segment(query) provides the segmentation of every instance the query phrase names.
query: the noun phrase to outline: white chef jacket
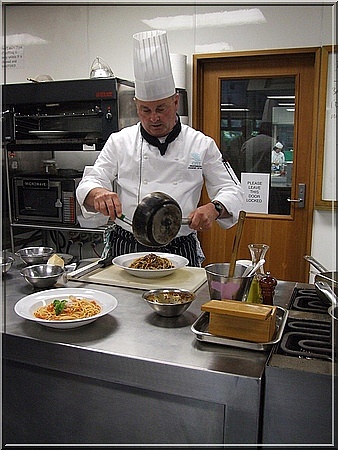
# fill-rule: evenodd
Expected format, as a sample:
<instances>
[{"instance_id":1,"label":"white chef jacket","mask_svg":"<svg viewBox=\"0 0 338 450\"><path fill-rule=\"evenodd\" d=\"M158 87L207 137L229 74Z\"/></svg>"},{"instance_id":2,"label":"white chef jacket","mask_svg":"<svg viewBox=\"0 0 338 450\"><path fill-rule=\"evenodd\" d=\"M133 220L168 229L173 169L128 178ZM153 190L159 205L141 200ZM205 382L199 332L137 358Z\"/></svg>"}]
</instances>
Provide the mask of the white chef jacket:
<instances>
[{"instance_id":1,"label":"white chef jacket","mask_svg":"<svg viewBox=\"0 0 338 450\"><path fill-rule=\"evenodd\" d=\"M175 199L182 209L182 217L186 218L190 212L198 207L204 180L206 184L207 191L210 199L220 201L232 216L217 221L224 228L229 228L237 222L239 212L243 207L243 191L239 181L229 164L223 162L221 154L213 139L183 123L181 131L177 138L169 144L165 155L161 156L157 147L151 145L142 137L139 123L111 134L100 153L93 166L86 167L82 179L77 188L77 199L81 207L82 213L85 218L89 218L94 214L101 214L84 206L84 201L90 190L96 187L104 187L111 190L113 181L122 204L123 214L131 220L137 206L147 194L157 191L163 192ZM192 231L188 225L182 225L177 237L190 234ZM121 221L117 221L119 225L128 231L132 231L131 226Z\"/></svg>"},{"instance_id":2,"label":"white chef jacket","mask_svg":"<svg viewBox=\"0 0 338 450\"><path fill-rule=\"evenodd\" d=\"M272 164L279 165L284 164L285 162L285 156L283 152L282 151L278 152L277 152L274 150L272 150Z\"/></svg>"}]
</instances>

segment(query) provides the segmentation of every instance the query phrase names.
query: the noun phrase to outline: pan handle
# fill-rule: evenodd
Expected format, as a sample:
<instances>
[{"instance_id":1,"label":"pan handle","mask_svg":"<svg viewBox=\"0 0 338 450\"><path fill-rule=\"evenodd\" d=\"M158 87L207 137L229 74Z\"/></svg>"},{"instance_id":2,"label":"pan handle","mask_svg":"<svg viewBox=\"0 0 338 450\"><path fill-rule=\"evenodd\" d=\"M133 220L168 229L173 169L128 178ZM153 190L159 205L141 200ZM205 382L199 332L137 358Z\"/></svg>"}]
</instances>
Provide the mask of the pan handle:
<instances>
[{"instance_id":1,"label":"pan handle","mask_svg":"<svg viewBox=\"0 0 338 450\"><path fill-rule=\"evenodd\" d=\"M116 217L120 220L126 223L131 226L133 225L132 221L123 214L119 217Z\"/></svg>"},{"instance_id":2,"label":"pan handle","mask_svg":"<svg viewBox=\"0 0 338 450\"><path fill-rule=\"evenodd\" d=\"M118 218L118 219L132 226L133 224L133 222L123 214ZM181 223L181 225L189 225L191 221L191 219L187 218L182 218Z\"/></svg>"},{"instance_id":3,"label":"pan handle","mask_svg":"<svg viewBox=\"0 0 338 450\"><path fill-rule=\"evenodd\" d=\"M325 267L318 261L313 257L308 255L305 255L304 258L306 260L318 270L318 271L323 272L328 272L329 270Z\"/></svg>"},{"instance_id":4,"label":"pan handle","mask_svg":"<svg viewBox=\"0 0 338 450\"><path fill-rule=\"evenodd\" d=\"M314 283L316 289L317 289L324 294L326 298L330 301L333 307L337 306L337 297L333 290L331 288L329 284L325 282L321 281L318 281Z\"/></svg>"}]
</instances>

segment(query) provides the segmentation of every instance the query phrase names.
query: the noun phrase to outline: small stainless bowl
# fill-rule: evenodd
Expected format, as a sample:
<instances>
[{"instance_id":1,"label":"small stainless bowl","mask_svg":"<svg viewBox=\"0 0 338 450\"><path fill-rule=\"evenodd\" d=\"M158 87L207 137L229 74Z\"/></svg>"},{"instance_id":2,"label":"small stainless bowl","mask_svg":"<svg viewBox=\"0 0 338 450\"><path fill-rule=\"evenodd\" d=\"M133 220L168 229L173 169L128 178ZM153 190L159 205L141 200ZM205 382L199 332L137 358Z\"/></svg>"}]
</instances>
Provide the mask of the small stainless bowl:
<instances>
[{"instance_id":1,"label":"small stainless bowl","mask_svg":"<svg viewBox=\"0 0 338 450\"><path fill-rule=\"evenodd\" d=\"M2 271L3 274L8 272L10 269L14 261L14 259L10 256L6 256L4 253L0 258L1 263Z\"/></svg>"},{"instance_id":2,"label":"small stainless bowl","mask_svg":"<svg viewBox=\"0 0 338 450\"><path fill-rule=\"evenodd\" d=\"M23 268L20 273L24 277L26 281L34 287L39 288L47 288L53 286L65 272L64 268L60 266L48 264L37 264L39 265L34 265Z\"/></svg>"},{"instance_id":3,"label":"small stainless bowl","mask_svg":"<svg viewBox=\"0 0 338 450\"><path fill-rule=\"evenodd\" d=\"M143 298L154 311L158 314L165 317L173 317L181 315L185 311L187 310L195 298L195 294L188 290L180 289L169 288L165 289L156 289L145 292L142 296Z\"/></svg>"},{"instance_id":4,"label":"small stainless bowl","mask_svg":"<svg viewBox=\"0 0 338 450\"><path fill-rule=\"evenodd\" d=\"M27 264L34 264L32 265L47 263L48 259L55 253L54 249L50 247L27 247L17 251L15 254L21 258L21 260Z\"/></svg>"}]
</instances>

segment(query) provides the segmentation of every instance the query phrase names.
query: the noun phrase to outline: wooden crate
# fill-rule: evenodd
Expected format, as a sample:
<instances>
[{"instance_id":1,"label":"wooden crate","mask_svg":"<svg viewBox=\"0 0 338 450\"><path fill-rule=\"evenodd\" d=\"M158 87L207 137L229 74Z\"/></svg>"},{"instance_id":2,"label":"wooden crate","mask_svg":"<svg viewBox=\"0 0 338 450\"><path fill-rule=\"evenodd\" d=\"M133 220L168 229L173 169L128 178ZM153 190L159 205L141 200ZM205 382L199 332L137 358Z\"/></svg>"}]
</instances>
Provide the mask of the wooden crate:
<instances>
[{"instance_id":1,"label":"wooden crate","mask_svg":"<svg viewBox=\"0 0 338 450\"><path fill-rule=\"evenodd\" d=\"M209 332L214 335L253 342L258 342L262 343L271 341L276 331L276 306L257 304L251 304L238 301L226 300L212 300L202 305L200 310L209 312Z\"/></svg>"}]
</instances>

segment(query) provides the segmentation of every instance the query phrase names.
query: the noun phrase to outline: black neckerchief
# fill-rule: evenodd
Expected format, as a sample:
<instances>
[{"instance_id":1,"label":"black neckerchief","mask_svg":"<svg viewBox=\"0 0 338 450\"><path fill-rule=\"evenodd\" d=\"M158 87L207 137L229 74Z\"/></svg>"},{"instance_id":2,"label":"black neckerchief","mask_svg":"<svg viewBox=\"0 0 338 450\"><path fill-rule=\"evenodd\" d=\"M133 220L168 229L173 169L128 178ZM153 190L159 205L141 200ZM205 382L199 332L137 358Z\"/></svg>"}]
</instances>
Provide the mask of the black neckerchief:
<instances>
[{"instance_id":1,"label":"black neckerchief","mask_svg":"<svg viewBox=\"0 0 338 450\"><path fill-rule=\"evenodd\" d=\"M144 139L150 144L154 146L158 147L159 150L161 155L163 156L167 150L168 144L175 140L179 134L181 130L181 124L179 116L177 114L177 120L175 125L171 131L168 135L163 143L162 144L158 138L151 135L143 128L142 123L141 126L141 134Z\"/></svg>"}]
</instances>

